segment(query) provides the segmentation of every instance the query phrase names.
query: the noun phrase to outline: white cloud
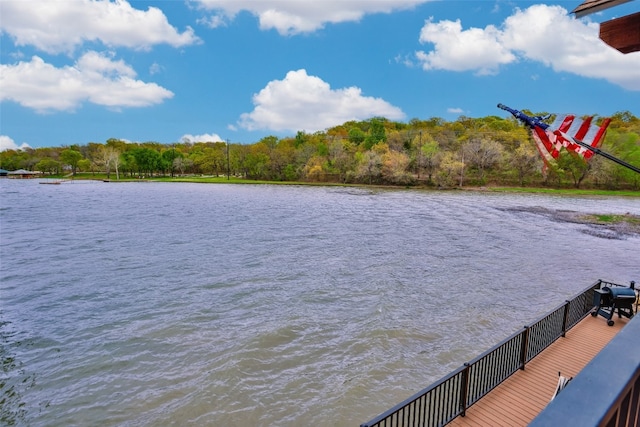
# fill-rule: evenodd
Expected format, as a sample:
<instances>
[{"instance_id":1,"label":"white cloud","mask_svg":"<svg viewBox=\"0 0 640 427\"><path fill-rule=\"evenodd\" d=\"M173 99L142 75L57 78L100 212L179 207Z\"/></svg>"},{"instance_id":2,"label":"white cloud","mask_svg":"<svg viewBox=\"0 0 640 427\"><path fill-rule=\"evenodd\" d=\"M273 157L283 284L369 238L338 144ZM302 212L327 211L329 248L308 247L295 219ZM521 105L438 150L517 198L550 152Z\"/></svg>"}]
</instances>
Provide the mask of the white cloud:
<instances>
[{"instance_id":1,"label":"white cloud","mask_svg":"<svg viewBox=\"0 0 640 427\"><path fill-rule=\"evenodd\" d=\"M230 19L223 15L213 15L196 20L198 24L201 24L211 28L225 27Z\"/></svg>"},{"instance_id":2,"label":"white cloud","mask_svg":"<svg viewBox=\"0 0 640 427\"><path fill-rule=\"evenodd\" d=\"M449 113L456 114L461 114L465 111L461 108L457 108L451 107L447 109L448 114Z\"/></svg>"},{"instance_id":3,"label":"white cloud","mask_svg":"<svg viewBox=\"0 0 640 427\"><path fill-rule=\"evenodd\" d=\"M99 41L109 47L121 46L136 49L148 49L155 44L167 44L177 47L198 43L199 39L189 27L181 34L170 24L161 10L150 6L146 11L135 9L125 0L110 1L106 0L68 0L62 1L40 0L30 1L0 1L1 14L0 29L10 35L18 46L33 46L40 50L50 53L72 52L76 47L86 42Z\"/></svg>"},{"instance_id":4,"label":"white cloud","mask_svg":"<svg viewBox=\"0 0 640 427\"><path fill-rule=\"evenodd\" d=\"M0 135L0 152L8 150L19 150L27 148L31 148L30 147L27 143L23 143L19 146L15 143L13 139L9 137L4 135Z\"/></svg>"},{"instance_id":5,"label":"white cloud","mask_svg":"<svg viewBox=\"0 0 640 427\"><path fill-rule=\"evenodd\" d=\"M505 21L503 43L509 48L517 52L525 58L542 62L557 71L566 72L590 78L600 78L630 90L640 91L640 53L622 54L599 39L599 25L574 19L568 15L566 10L558 6L535 5L523 11L519 10Z\"/></svg>"},{"instance_id":6,"label":"white cloud","mask_svg":"<svg viewBox=\"0 0 640 427\"><path fill-rule=\"evenodd\" d=\"M164 68L156 62L154 62L149 68L149 72L152 76L153 75L160 73Z\"/></svg>"},{"instance_id":7,"label":"white cloud","mask_svg":"<svg viewBox=\"0 0 640 427\"><path fill-rule=\"evenodd\" d=\"M338 125L350 120L362 120L376 116L380 116L395 120L404 119L405 115L400 109L379 98L363 96L360 88L354 87L333 90L328 83L315 76L309 76L304 69L288 72L284 79L271 81L258 93L253 96L254 111L242 114L239 123L241 127L250 130L266 129L276 131L300 131L314 132Z\"/></svg>"},{"instance_id":8,"label":"white cloud","mask_svg":"<svg viewBox=\"0 0 640 427\"><path fill-rule=\"evenodd\" d=\"M25 107L41 112L56 110L74 110L84 102L88 102L116 109L124 107L142 107L157 104L174 96L172 92L154 83L147 83L135 79L136 72L121 60L115 61L104 54L93 52L88 52L78 59L74 65L57 68L37 56L32 57L30 62L21 62L11 65L0 64L0 86L4 89L0 93L0 101L14 101Z\"/></svg>"},{"instance_id":9,"label":"white cloud","mask_svg":"<svg viewBox=\"0 0 640 427\"><path fill-rule=\"evenodd\" d=\"M235 17L240 11L246 11L258 17L260 28L264 30L274 29L282 35L289 35L312 32L322 28L328 23L338 23L360 20L365 14L382 13L389 13L395 10L408 9L431 0L381 0L373 1L351 0L264 0L260 1L250 0L196 0L203 8L214 11L215 15L205 20L210 26L214 27L225 25Z\"/></svg>"},{"instance_id":10,"label":"white cloud","mask_svg":"<svg viewBox=\"0 0 640 427\"><path fill-rule=\"evenodd\" d=\"M434 44L434 50L416 52L416 57L425 70L439 69L457 71L474 71L478 74L496 74L501 66L520 60L530 60L540 62L560 72L566 72L590 78L601 78L629 90L640 90L640 79L637 74L640 67L640 54L635 53L624 55L607 45L598 38L599 24L576 20L568 14L567 10L559 6L535 5L524 10L516 9L513 15L506 19L501 29L492 26L463 30L460 21L441 21L436 23L431 19L427 21L421 31L420 42Z\"/></svg>"},{"instance_id":11,"label":"white cloud","mask_svg":"<svg viewBox=\"0 0 640 427\"><path fill-rule=\"evenodd\" d=\"M215 134L202 134L198 135L186 134L180 138L180 141L186 143L209 142L223 142L219 135Z\"/></svg>"},{"instance_id":12,"label":"white cloud","mask_svg":"<svg viewBox=\"0 0 640 427\"><path fill-rule=\"evenodd\" d=\"M493 26L489 26L484 29L473 28L463 31L460 20L454 21L442 21L434 24L431 17L425 24L421 31L419 39L421 43L432 43L436 46L434 51L427 53L421 51L416 54L424 70L437 69L443 69L455 71L461 71L476 70L479 75L493 74L497 72L499 65L513 62L517 57L501 44L498 39L499 31Z\"/></svg>"}]
</instances>

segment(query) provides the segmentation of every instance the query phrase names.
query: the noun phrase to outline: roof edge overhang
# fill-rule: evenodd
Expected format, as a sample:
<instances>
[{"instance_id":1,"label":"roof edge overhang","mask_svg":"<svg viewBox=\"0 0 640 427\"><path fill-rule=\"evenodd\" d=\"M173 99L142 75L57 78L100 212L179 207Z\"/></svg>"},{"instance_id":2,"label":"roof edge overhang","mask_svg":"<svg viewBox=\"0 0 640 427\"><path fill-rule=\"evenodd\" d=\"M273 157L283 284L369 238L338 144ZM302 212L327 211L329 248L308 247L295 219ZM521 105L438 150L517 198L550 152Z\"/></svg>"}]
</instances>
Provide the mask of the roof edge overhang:
<instances>
[{"instance_id":1,"label":"roof edge overhang","mask_svg":"<svg viewBox=\"0 0 640 427\"><path fill-rule=\"evenodd\" d=\"M640 12L608 21L600 23L600 29L599 36L602 41L624 54L640 51Z\"/></svg>"},{"instance_id":2,"label":"roof edge overhang","mask_svg":"<svg viewBox=\"0 0 640 427\"><path fill-rule=\"evenodd\" d=\"M573 10L571 13L575 14L575 18L581 18L585 16L623 4L633 0L587 0Z\"/></svg>"}]
</instances>

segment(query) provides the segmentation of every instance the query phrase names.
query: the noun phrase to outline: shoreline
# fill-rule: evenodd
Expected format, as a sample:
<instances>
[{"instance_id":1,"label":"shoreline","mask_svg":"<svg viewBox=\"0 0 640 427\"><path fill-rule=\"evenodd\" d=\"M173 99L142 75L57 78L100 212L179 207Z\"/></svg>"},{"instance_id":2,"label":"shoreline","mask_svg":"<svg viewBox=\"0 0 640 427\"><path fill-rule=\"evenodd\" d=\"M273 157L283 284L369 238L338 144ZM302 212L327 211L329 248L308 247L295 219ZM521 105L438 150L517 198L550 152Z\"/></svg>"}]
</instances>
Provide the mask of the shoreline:
<instances>
[{"instance_id":1,"label":"shoreline","mask_svg":"<svg viewBox=\"0 0 640 427\"><path fill-rule=\"evenodd\" d=\"M229 180L225 177L185 177L173 178L169 177L147 178L127 178L118 180L94 176L88 177L77 176L63 182L84 181L92 181L110 183L152 182L165 183L223 184L248 185L290 185L320 187L347 187L382 190L449 191L541 194L560 196L615 197L640 197L640 191L560 188L562 189L532 187L509 187L495 186L439 188L424 186L401 186L352 183L269 181L250 180L235 178ZM630 213L614 215L603 213L592 213L586 214L574 211L556 211L541 207L534 208L519 208L511 210L542 215L549 217L555 221L581 224L591 226L593 235L606 238L620 238L624 236L640 236L640 215ZM47 177L46 180L57 180L57 177Z\"/></svg>"},{"instance_id":2,"label":"shoreline","mask_svg":"<svg viewBox=\"0 0 640 427\"><path fill-rule=\"evenodd\" d=\"M629 212L621 215L600 214L594 213L585 214L581 212L564 210L555 210L542 207L536 207L532 208L511 208L510 211L523 212L545 216L557 222L562 222L586 225L590 227L588 233L598 237L610 239L618 239L630 236L640 236L640 215L633 214Z\"/></svg>"},{"instance_id":3,"label":"shoreline","mask_svg":"<svg viewBox=\"0 0 640 427\"><path fill-rule=\"evenodd\" d=\"M378 189L434 191L456 191L489 192L521 193L578 196L633 197L640 197L640 190L620 189L611 190L595 188L582 188L564 187L560 188L548 187L529 187L493 185L466 186L460 187L456 186L443 188L423 184L409 185L374 184L330 182L300 181L276 181L256 180L234 177L229 179L225 176L185 176L175 177L165 176L134 178L129 177L117 179L113 177L109 178L104 174L80 173L74 177L48 176L38 177L43 180L88 181L96 181L110 183L139 182L164 182L169 183L174 182L208 184L268 185L286 185L338 187L348 187Z\"/></svg>"}]
</instances>

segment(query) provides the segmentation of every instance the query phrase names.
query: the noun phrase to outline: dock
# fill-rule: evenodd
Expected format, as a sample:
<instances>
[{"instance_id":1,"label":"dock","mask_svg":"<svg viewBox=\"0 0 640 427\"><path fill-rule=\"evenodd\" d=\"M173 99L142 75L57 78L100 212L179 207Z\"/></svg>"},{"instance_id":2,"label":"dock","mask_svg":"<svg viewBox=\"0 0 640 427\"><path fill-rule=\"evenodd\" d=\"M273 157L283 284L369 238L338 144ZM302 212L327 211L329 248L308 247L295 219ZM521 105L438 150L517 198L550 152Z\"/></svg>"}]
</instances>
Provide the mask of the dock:
<instances>
[{"instance_id":1,"label":"dock","mask_svg":"<svg viewBox=\"0 0 640 427\"><path fill-rule=\"evenodd\" d=\"M637 396L640 389L640 353L625 350L637 341L628 337L640 334L640 323L632 318L638 307L638 295L633 282L627 287L599 279L592 285L535 321L444 377L365 423L361 427L398 427L411 426L440 427L445 425L458 426L526 426L553 410L557 417L552 425L565 425L575 417L576 411L591 414L587 422L576 426L592 425L595 419L602 416L636 419L640 412ZM570 418L565 414L559 416L557 408L567 408L559 401L574 400L577 391L581 391ZM554 398L560 376L574 379ZM599 395L597 402L584 403L585 389L589 396ZM610 426L634 426L624 422ZM590 384L596 382L600 384L596 391ZM632 399L631 394L636 396L630 406L626 399ZM589 410L597 407L600 412L594 414ZM628 387L637 380L637 388ZM609 402L609 393L616 398ZM591 368L594 363L600 366L596 369ZM604 353L610 354L602 362Z\"/></svg>"},{"instance_id":2,"label":"dock","mask_svg":"<svg viewBox=\"0 0 640 427\"><path fill-rule=\"evenodd\" d=\"M558 339L527 364L524 370L517 371L467 410L465 416L458 416L447 425L454 426L496 427L503 426L507 427L526 426L544 409L551 400L557 385L559 372L566 377L575 377L613 338L629 321L630 319L614 317L615 322L613 326L607 326L607 320L600 316L596 317L588 315L566 333L566 336Z\"/></svg>"}]
</instances>

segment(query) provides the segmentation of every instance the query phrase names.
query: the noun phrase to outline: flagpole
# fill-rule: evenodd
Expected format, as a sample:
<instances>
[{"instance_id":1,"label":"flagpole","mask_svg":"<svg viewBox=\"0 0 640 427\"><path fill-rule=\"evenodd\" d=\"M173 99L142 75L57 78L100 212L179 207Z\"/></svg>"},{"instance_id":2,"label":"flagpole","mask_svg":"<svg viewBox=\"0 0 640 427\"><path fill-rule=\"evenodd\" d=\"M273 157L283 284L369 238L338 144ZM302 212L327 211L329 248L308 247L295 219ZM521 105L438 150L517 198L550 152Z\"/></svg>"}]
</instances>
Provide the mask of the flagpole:
<instances>
[{"instance_id":1,"label":"flagpole","mask_svg":"<svg viewBox=\"0 0 640 427\"><path fill-rule=\"evenodd\" d=\"M564 134L566 136L570 138L574 142L584 148L585 148L594 153L602 156L617 163L622 166L626 167L640 174L640 169L618 158L617 158L610 154L599 149L600 148L593 147L587 144L568 135Z\"/></svg>"}]
</instances>

